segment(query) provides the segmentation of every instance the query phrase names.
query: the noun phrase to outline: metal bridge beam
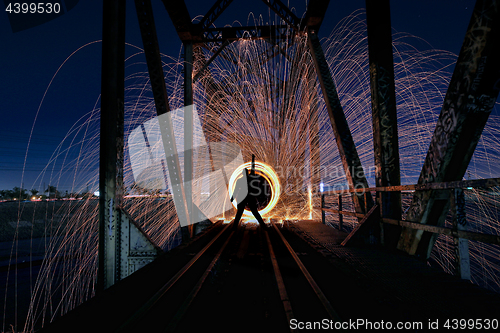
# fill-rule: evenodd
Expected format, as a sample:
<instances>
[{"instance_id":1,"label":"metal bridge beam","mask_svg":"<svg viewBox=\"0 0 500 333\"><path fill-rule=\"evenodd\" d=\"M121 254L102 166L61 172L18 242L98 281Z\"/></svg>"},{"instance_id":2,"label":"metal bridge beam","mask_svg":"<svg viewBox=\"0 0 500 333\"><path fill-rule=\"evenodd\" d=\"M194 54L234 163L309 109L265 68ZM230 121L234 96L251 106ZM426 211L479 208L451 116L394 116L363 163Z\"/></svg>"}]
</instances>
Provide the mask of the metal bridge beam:
<instances>
[{"instance_id":1,"label":"metal bridge beam","mask_svg":"<svg viewBox=\"0 0 500 333\"><path fill-rule=\"evenodd\" d=\"M301 27L300 30L304 30L306 27L310 30L314 30L317 34L322 23L328 7L330 0L310 0L308 6L307 11L304 18L301 23Z\"/></svg>"},{"instance_id":2,"label":"metal bridge beam","mask_svg":"<svg viewBox=\"0 0 500 333\"><path fill-rule=\"evenodd\" d=\"M368 183L365 176L363 168L344 113L327 63L317 34L314 30L308 30L308 41L309 47L317 73L335 137L345 174L350 188L368 188ZM373 199L370 193L361 194L355 193L352 196L356 211L361 214L365 214L373 205Z\"/></svg>"},{"instance_id":3,"label":"metal bridge beam","mask_svg":"<svg viewBox=\"0 0 500 333\"><path fill-rule=\"evenodd\" d=\"M471 280L470 262L469 243L468 239L458 238L460 237L454 237L455 249L455 265L456 275L460 276L460 278L467 280ZM457 233L460 231L467 231L466 204L464 192L462 188L454 188L452 198L453 228Z\"/></svg>"},{"instance_id":4,"label":"metal bridge beam","mask_svg":"<svg viewBox=\"0 0 500 333\"><path fill-rule=\"evenodd\" d=\"M397 115L394 76L390 8L389 0L366 0L367 29L370 72L373 132L374 155L376 172L375 177L377 187L400 185L400 165L398 141ZM401 220L401 192L377 192L377 197L381 211L381 217ZM382 235L385 245L391 248L395 248L399 239L401 230L400 226L386 225L383 229Z\"/></svg>"},{"instance_id":5,"label":"metal bridge beam","mask_svg":"<svg viewBox=\"0 0 500 333\"><path fill-rule=\"evenodd\" d=\"M103 32L101 98L100 162L99 175L99 226L98 271L97 290L102 291L153 260L161 251L123 209L123 196L124 192L123 175L124 119L124 79L125 57L125 1L105 1L103 7Z\"/></svg>"},{"instance_id":6,"label":"metal bridge beam","mask_svg":"<svg viewBox=\"0 0 500 333\"><path fill-rule=\"evenodd\" d=\"M191 18L184 0L178 0L174 1L170 0L162 0L165 8L179 36L182 41L189 40L193 40L201 34L194 32L195 28L191 21Z\"/></svg>"},{"instance_id":7,"label":"metal bridge beam","mask_svg":"<svg viewBox=\"0 0 500 333\"><path fill-rule=\"evenodd\" d=\"M213 23L222 13L232 2L234 0L217 0L216 2L207 13L199 23L200 26L202 31L206 29L212 25Z\"/></svg>"},{"instance_id":8,"label":"metal bridge beam","mask_svg":"<svg viewBox=\"0 0 500 333\"><path fill-rule=\"evenodd\" d=\"M420 184L461 180L464 175L498 95L500 88L500 47L500 23L499 2L491 0L478 0L475 7L463 44L443 105L418 182ZM415 192L407 217L407 221L415 221L425 224L442 226L450 205L448 191L428 190ZM411 230L404 228L398 247L406 252L428 258L437 237L428 232Z\"/></svg>"},{"instance_id":9,"label":"metal bridge beam","mask_svg":"<svg viewBox=\"0 0 500 333\"><path fill-rule=\"evenodd\" d=\"M289 25L295 30L298 30L299 25L300 21L296 15L292 13L288 7L279 0L261 0L269 7Z\"/></svg>"},{"instance_id":10,"label":"metal bridge beam","mask_svg":"<svg viewBox=\"0 0 500 333\"><path fill-rule=\"evenodd\" d=\"M125 44L125 1L105 1L103 5L103 32L101 86L101 123L99 185L99 237L98 290L102 290L115 283L118 279L117 271L119 267L115 259L117 255L119 224L117 220L119 209L122 203L123 175L119 171L123 172L124 90Z\"/></svg>"},{"instance_id":11,"label":"metal bridge beam","mask_svg":"<svg viewBox=\"0 0 500 333\"><path fill-rule=\"evenodd\" d=\"M186 195L183 184L180 164L176 146L175 139L171 117L166 115L170 110L160 54L156 32L151 4L150 0L136 0L135 2L144 48L156 110L158 117L167 164L170 181L172 195L175 203L177 215L182 227L183 221L188 224L190 220L189 211L186 202Z\"/></svg>"},{"instance_id":12,"label":"metal bridge beam","mask_svg":"<svg viewBox=\"0 0 500 333\"><path fill-rule=\"evenodd\" d=\"M204 56L202 61L203 63L202 67L197 71L193 78L193 83L194 83L202 76L204 72L215 59L224 49L227 46L232 42L228 41L224 41L221 46L217 49L209 60L204 60Z\"/></svg>"}]
</instances>

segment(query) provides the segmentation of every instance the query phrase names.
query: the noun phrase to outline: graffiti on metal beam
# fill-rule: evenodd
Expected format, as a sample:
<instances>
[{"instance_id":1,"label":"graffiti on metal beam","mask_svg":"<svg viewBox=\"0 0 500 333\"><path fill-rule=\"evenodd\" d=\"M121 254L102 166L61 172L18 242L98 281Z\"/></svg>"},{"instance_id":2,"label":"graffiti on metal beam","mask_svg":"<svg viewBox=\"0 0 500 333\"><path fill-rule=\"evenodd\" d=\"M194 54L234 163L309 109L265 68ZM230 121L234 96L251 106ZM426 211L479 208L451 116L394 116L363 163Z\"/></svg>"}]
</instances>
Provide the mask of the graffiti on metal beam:
<instances>
[{"instance_id":1,"label":"graffiti on metal beam","mask_svg":"<svg viewBox=\"0 0 500 333\"><path fill-rule=\"evenodd\" d=\"M499 92L500 68L497 60L500 55L498 47L499 39L499 3L485 0L477 2L444 102L419 179L418 184L438 182L454 181L462 179ZM444 222L444 217L449 207L449 199L440 191L416 191L407 218L408 220L439 225ZM422 255L429 254L434 242L433 238L423 237L422 233L407 231L400 241L400 248L413 254L418 248ZM423 240L426 244L418 244Z\"/></svg>"}]
</instances>

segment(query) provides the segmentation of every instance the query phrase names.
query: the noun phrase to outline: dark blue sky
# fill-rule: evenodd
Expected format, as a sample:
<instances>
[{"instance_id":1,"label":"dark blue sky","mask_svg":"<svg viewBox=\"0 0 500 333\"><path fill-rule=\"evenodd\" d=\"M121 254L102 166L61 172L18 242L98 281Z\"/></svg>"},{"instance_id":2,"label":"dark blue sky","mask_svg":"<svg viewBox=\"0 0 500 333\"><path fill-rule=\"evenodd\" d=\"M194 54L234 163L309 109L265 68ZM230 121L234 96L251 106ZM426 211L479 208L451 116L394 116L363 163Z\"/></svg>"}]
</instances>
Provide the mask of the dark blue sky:
<instances>
[{"instance_id":1,"label":"dark blue sky","mask_svg":"<svg viewBox=\"0 0 500 333\"><path fill-rule=\"evenodd\" d=\"M21 174L30 132L34 128L24 179L25 188L32 188L34 179L48 162L51 155L72 125L82 116L93 109L100 92L100 61L101 44L93 42L100 40L102 35L102 0L82 0L72 9L58 18L27 30L13 33L6 12L0 13L0 39L1 43L0 62L2 66L0 85L0 189L10 189L15 186L21 186ZM391 0L392 25L395 30L409 33L423 38L435 48L451 51L458 54L472 11L475 1L471 0ZM180 48L180 42L161 1L153 1L161 52L176 57ZM249 12L268 18L268 9L260 0L235 0L216 22L217 27L238 21L246 26ZM331 0L320 34L321 38L328 35L339 20L365 5L364 0L337 1ZM127 42L142 47L133 1L127 1ZM214 1L186 0L191 17L205 14ZM291 5L295 6L297 15L301 17L306 7L306 1L290 0ZM52 83L44 98L45 92L55 73L71 54L86 44L66 62ZM43 98L43 103L39 113L38 110Z\"/></svg>"}]
</instances>

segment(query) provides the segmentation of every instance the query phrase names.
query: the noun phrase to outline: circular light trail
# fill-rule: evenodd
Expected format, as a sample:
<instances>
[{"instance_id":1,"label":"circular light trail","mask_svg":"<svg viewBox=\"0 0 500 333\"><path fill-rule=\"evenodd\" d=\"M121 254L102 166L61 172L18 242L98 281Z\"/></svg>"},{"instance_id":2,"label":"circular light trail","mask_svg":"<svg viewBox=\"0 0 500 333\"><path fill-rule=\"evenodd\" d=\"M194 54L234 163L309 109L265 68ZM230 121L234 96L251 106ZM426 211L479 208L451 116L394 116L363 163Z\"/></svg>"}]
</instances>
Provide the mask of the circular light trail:
<instances>
[{"instance_id":1,"label":"circular light trail","mask_svg":"<svg viewBox=\"0 0 500 333\"><path fill-rule=\"evenodd\" d=\"M255 170L256 174L260 175L265 178L270 185L271 191L271 198L269 202L263 209L259 210L259 213L263 216L272 210L278 201L280 194L280 185L278 177L273 168L265 163L256 161L255 164ZM237 180L241 174L243 169L247 168L247 169L251 170L251 162L247 162L237 167L232 174L229 180L229 187L231 194L235 186ZM245 209L243 214L246 216L254 216L251 212ZM237 207L234 200L233 205L236 209Z\"/></svg>"}]
</instances>

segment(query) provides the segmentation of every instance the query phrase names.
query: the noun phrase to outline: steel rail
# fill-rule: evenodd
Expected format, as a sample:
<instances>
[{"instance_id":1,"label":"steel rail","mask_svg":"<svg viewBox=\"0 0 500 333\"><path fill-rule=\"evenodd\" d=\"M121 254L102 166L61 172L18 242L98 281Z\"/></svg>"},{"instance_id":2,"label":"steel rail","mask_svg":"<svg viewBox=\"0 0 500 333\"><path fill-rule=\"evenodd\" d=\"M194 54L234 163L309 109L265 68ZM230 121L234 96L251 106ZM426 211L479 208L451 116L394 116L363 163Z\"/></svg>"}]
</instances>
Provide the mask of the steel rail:
<instances>
[{"instance_id":1,"label":"steel rail","mask_svg":"<svg viewBox=\"0 0 500 333\"><path fill-rule=\"evenodd\" d=\"M126 331L129 327L135 323L145 315L165 294L192 266L211 246L232 224L228 224L213 239L201 250L178 272L161 288L146 302L118 328L115 332L122 332Z\"/></svg>"},{"instance_id":2,"label":"steel rail","mask_svg":"<svg viewBox=\"0 0 500 333\"><path fill-rule=\"evenodd\" d=\"M279 292L281 301L282 301L286 316L289 324L294 317L295 319L292 309L291 305L281 273L278 264L271 242L269 235L266 231L265 233L266 239L275 276L278 287ZM290 328L291 333L296 331L290 327Z\"/></svg>"},{"instance_id":3,"label":"steel rail","mask_svg":"<svg viewBox=\"0 0 500 333\"><path fill-rule=\"evenodd\" d=\"M336 322L340 322L341 318L332 306L331 304L319 287L316 282L302 262L295 252L291 246L277 227L274 222L271 221L271 223L286 247L310 285L322 304L331 319Z\"/></svg>"},{"instance_id":4,"label":"steel rail","mask_svg":"<svg viewBox=\"0 0 500 333\"><path fill-rule=\"evenodd\" d=\"M165 332L172 332L176 329L178 324L184 316L187 310L192 303L195 298L200 290L206 279L219 259L235 232L235 230L233 230L222 246L217 253L207 268L202 276L198 281L184 301L180 307L175 315L169 323L168 327L166 328Z\"/></svg>"}]
</instances>

